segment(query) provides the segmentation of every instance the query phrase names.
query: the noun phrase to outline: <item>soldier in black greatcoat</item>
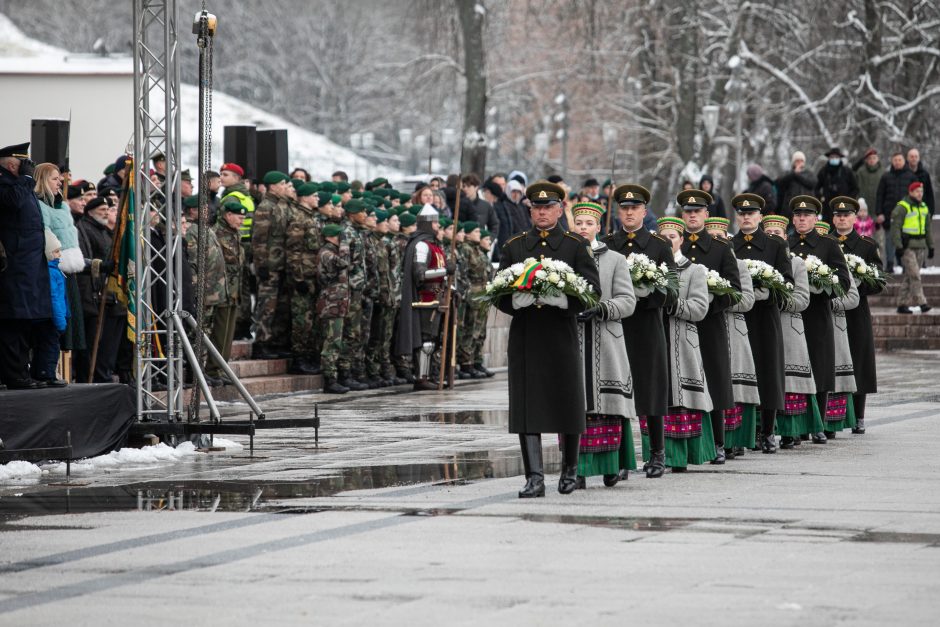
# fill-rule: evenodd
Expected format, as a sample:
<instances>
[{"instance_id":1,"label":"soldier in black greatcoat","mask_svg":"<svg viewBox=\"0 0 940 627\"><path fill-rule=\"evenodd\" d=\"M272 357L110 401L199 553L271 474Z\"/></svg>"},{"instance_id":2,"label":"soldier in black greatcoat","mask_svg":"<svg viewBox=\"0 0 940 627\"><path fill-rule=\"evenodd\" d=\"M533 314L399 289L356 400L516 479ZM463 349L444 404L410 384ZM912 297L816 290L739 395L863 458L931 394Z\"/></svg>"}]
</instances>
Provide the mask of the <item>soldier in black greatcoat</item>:
<instances>
[{"instance_id":1,"label":"soldier in black greatcoat","mask_svg":"<svg viewBox=\"0 0 940 627\"><path fill-rule=\"evenodd\" d=\"M817 400L821 413L826 410L829 395L835 388L835 351L831 301L834 296L811 286L810 304L802 314L810 359L817 390ZM841 285L847 289L850 278L843 254L836 239L828 235L821 235L815 230L816 218L822 207L819 200L811 196L797 196L792 199L790 208L793 213L793 224L795 231L789 238L790 251L804 259L811 255L817 257L835 271ZM813 443L825 443L828 437L822 432L813 435Z\"/></svg>"},{"instance_id":2,"label":"soldier in black greatcoat","mask_svg":"<svg viewBox=\"0 0 940 627\"><path fill-rule=\"evenodd\" d=\"M845 311L857 389L853 397L857 424L852 433L865 434L864 416L867 394L877 393L877 379L872 319L867 297L881 292L883 287L874 287L855 278L860 298L858 307ZM839 197L832 200L833 217L836 233L835 237L839 242L843 253L859 256L871 269L882 269L882 264L877 243L872 238L859 235L854 226L859 206L856 200L846 197Z\"/></svg>"},{"instance_id":3,"label":"soldier in black greatcoat","mask_svg":"<svg viewBox=\"0 0 940 627\"><path fill-rule=\"evenodd\" d=\"M644 468L647 478L659 478L665 473L665 442L663 416L667 414L670 402L668 361L669 357L663 321L663 307L675 304L667 301L667 294L655 291L644 294L636 289L637 303L633 314L623 320L624 338L634 382L634 399L637 416L647 416L651 452L650 459ZM622 227L603 239L610 249L627 256L633 253L644 254L658 265L664 263L675 272L676 266L671 245L661 236L646 229L643 225L651 192L639 185L627 184L615 188L613 199L618 205L618 217Z\"/></svg>"},{"instance_id":4,"label":"soldier in black greatcoat","mask_svg":"<svg viewBox=\"0 0 940 627\"><path fill-rule=\"evenodd\" d=\"M734 407L731 373L731 357L724 311L735 303L729 295L713 296L705 319L697 323L700 341L700 350L706 375L706 380L713 407L711 418L716 448L716 456L712 463L721 464L725 463L723 411ZM707 207L714 201L709 193L691 188L678 194L676 200L682 211L682 217L686 224L686 232L681 250L689 260L716 272L737 290L742 290L735 256L728 241L712 237L704 227L704 220L708 215Z\"/></svg>"},{"instance_id":5,"label":"soldier in black greatcoat","mask_svg":"<svg viewBox=\"0 0 940 627\"><path fill-rule=\"evenodd\" d=\"M558 491L566 495L576 488L580 435L585 429L586 401L576 316L584 307L577 298L562 295L538 299L531 293L519 291L500 300L498 308L512 317L508 348L508 364L510 408L509 431L519 434L527 482L519 498L544 496L544 475L541 456L541 433L558 433L562 435L563 462ZM503 247L500 258L501 270L529 258L549 258L567 263L592 286L596 294L600 295L600 279L589 243L582 237L564 230L559 224L565 192L561 186L545 181L540 181L527 187L526 194L530 201L533 228L509 240Z\"/></svg>"},{"instance_id":6,"label":"soldier in black greatcoat","mask_svg":"<svg viewBox=\"0 0 940 627\"><path fill-rule=\"evenodd\" d=\"M756 288L755 293L755 303L751 310L744 314L748 329L748 337L755 365L760 400L761 420L761 448L764 453L774 453L776 449L774 430L776 412L784 410L785 388L785 368L783 334L780 317L780 309L784 304L773 299L765 288ZM779 238L765 234L761 228L761 212L764 206L763 198L754 194L739 194L732 199L732 206L736 212L739 231L731 240L737 258L759 260L771 265L790 283L794 281L786 242Z\"/></svg>"}]
</instances>

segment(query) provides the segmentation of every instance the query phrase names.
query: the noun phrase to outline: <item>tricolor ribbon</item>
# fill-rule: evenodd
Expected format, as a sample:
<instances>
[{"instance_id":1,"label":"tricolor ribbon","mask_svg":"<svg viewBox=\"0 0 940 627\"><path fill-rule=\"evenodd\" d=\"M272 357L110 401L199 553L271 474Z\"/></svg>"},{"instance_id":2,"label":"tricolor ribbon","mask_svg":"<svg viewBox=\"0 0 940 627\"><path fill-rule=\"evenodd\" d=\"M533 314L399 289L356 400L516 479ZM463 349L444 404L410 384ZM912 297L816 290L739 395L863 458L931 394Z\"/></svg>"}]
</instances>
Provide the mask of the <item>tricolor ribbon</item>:
<instances>
[{"instance_id":1,"label":"tricolor ribbon","mask_svg":"<svg viewBox=\"0 0 940 627\"><path fill-rule=\"evenodd\" d=\"M530 290L534 282L536 273L542 269L542 263L536 262L525 269L515 281L512 286L519 290Z\"/></svg>"}]
</instances>

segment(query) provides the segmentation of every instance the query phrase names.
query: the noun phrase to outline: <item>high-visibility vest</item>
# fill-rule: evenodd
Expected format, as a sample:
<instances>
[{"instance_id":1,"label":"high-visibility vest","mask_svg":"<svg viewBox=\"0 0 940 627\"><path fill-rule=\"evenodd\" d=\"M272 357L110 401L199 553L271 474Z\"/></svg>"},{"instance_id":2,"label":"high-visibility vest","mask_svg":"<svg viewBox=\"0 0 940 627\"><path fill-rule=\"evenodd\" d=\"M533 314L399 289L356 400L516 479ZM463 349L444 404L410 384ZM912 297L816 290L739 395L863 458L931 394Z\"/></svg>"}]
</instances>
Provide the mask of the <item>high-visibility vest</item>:
<instances>
[{"instance_id":1,"label":"high-visibility vest","mask_svg":"<svg viewBox=\"0 0 940 627\"><path fill-rule=\"evenodd\" d=\"M240 228L241 240L250 240L251 236L253 219L252 218L255 208L254 202L250 195L244 193L239 191L226 192L222 199L221 204L224 204L225 199L229 197L233 197L239 200L246 209L247 213Z\"/></svg>"},{"instance_id":2,"label":"high-visibility vest","mask_svg":"<svg viewBox=\"0 0 940 627\"><path fill-rule=\"evenodd\" d=\"M902 233L914 236L922 236L926 235L926 230L929 217L928 208L925 203L921 202L913 206L907 200L902 200L897 203L904 208L906 213L902 227Z\"/></svg>"}]
</instances>

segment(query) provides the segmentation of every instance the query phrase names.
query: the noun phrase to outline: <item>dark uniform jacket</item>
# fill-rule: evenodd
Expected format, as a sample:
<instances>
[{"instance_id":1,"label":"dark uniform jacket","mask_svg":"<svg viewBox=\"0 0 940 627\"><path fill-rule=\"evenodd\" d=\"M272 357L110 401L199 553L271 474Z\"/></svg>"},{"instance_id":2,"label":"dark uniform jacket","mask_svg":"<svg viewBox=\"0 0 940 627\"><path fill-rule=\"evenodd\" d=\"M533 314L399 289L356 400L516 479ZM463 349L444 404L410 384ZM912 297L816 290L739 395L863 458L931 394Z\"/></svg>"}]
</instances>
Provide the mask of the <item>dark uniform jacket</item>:
<instances>
[{"instance_id":1,"label":"dark uniform jacket","mask_svg":"<svg viewBox=\"0 0 940 627\"><path fill-rule=\"evenodd\" d=\"M667 303L667 295L655 291L647 296L638 299L634 313L623 321L624 337L634 384L634 400L637 414L641 416L661 416L667 414L670 400L669 385L668 351L663 321L663 308ZM610 249L626 256L632 253L642 253L658 265L665 262L673 271L676 267L671 245L659 235L642 227L630 235L621 228L603 239Z\"/></svg>"},{"instance_id":2,"label":"dark uniform jacket","mask_svg":"<svg viewBox=\"0 0 940 627\"><path fill-rule=\"evenodd\" d=\"M858 307L845 311L848 328L849 342L851 351L858 394L877 393L877 378L871 313L868 302L868 295L881 292L882 288L873 288L863 282L858 285L860 298ZM869 266L880 269L883 267L877 244L872 238L861 236L853 229L847 236L836 236L844 253L856 255L864 260Z\"/></svg>"},{"instance_id":3,"label":"dark uniform jacket","mask_svg":"<svg viewBox=\"0 0 940 627\"><path fill-rule=\"evenodd\" d=\"M782 329L778 303L769 298L765 300L755 300L752 309L744 314L747 325L749 342L755 365L761 406L765 408L784 410L785 382L785 361ZM782 274L787 282L794 283L786 242L778 238L769 236L759 229L748 240L742 231L733 237L732 243L736 256L740 259L753 259L762 261L772 266Z\"/></svg>"},{"instance_id":4,"label":"dark uniform jacket","mask_svg":"<svg viewBox=\"0 0 940 627\"><path fill-rule=\"evenodd\" d=\"M510 407L509 431L513 433L556 433L579 434L585 430L586 400L581 362L576 314L584 309L579 299L569 297L567 310L552 306L532 305L518 310L513 308L511 296L505 296L498 304L499 309L512 317L509 336L508 361ZM501 269L529 258L550 258L567 263L594 288L596 294L600 295L600 278L589 244L584 238L566 231L556 224L543 239L538 230L527 231L509 240L501 251Z\"/></svg>"},{"instance_id":5,"label":"dark uniform jacket","mask_svg":"<svg viewBox=\"0 0 940 627\"><path fill-rule=\"evenodd\" d=\"M822 213L824 221L832 224L833 211L829 206L829 201L838 196L848 196L852 198L857 198L859 189L857 180L853 171L848 165L841 163L837 167L826 163L819 171L817 177L817 184L815 196L822 202L823 208Z\"/></svg>"},{"instance_id":6,"label":"dark uniform jacket","mask_svg":"<svg viewBox=\"0 0 940 627\"><path fill-rule=\"evenodd\" d=\"M730 348L724 311L734 304L729 296L714 296L705 319L697 323L699 334L701 355L707 377L707 385L715 411L734 408L731 371ZM723 239L715 239L703 229L693 238L692 234L686 234L682 247L682 253L690 260L718 273L740 292L741 287L737 264L729 242Z\"/></svg>"},{"instance_id":7,"label":"dark uniform jacket","mask_svg":"<svg viewBox=\"0 0 940 627\"><path fill-rule=\"evenodd\" d=\"M87 259L110 260L112 252L112 231L87 214L77 223L79 245L83 255ZM89 271L76 275L81 297L83 312L85 316L98 316L100 298L108 277L102 276L95 276ZM107 300L105 312L107 316L115 316L122 315L127 312L118 302L115 294L108 292L105 296Z\"/></svg>"},{"instance_id":8,"label":"dark uniform jacket","mask_svg":"<svg viewBox=\"0 0 940 627\"><path fill-rule=\"evenodd\" d=\"M802 313L807 344L809 351L811 364L818 393L831 392L835 387L835 356L833 322L831 311L831 296L824 292L819 294L811 293L809 306ZM829 236L819 235L814 229L804 235L794 234L790 236L789 243L791 251L805 260L808 255L816 256L835 271L842 286L848 288L849 272L837 240Z\"/></svg>"},{"instance_id":9,"label":"dark uniform jacket","mask_svg":"<svg viewBox=\"0 0 940 627\"><path fill-rule=\"evenodd\" d=\"M0 319L43 319L52 317L49 272L45 256L45 241L42 214L32 188L33 179L20 176L16 177L0 166L0 247L6 251L6 269L0 273Z\"/></svg>"}]
</instances>

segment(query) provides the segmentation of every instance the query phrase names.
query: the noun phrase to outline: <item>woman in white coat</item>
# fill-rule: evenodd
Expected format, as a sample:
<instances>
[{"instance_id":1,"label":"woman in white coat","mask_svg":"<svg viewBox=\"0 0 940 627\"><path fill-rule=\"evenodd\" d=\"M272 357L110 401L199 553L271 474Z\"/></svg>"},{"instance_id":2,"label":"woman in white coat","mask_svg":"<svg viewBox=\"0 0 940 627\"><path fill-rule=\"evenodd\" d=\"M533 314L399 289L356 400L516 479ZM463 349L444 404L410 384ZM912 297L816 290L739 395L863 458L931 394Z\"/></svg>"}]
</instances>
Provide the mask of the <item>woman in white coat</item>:
<instances>
[{"instance_id":1,"label":"woman in white coat","mask_svg":"<svg viewBox=\"0 0 940 627\"><path fill-rule=\"evenodd\" d=\"M658 220L659 233L672 244L680 286L676 304L665 310L667 317L665 328L670 358L670 411L664 418L666 464L675 472L686 471L688 464L703 464L715 458L716 452L709 412L714 408L708 391L703 363L699 347L700 343L696 323L704 318L710 306L705 267L692 262L680 252L686 224L679 218L665 217Z\"/></svg>"},{"instance_id":2,"label":"woman in white coat","mask_svg":"<svg viewBox=\"0 0 940 627\"><path fill-rule=\"evenodd\" d=\"M586 488L586 477L601 475L606 486L611 487L637 467L630 418L636 418L633 396L633 383L624 341L622 320L633 313L637 302L625 256L611 251L598 239L604 207L594 202L581 202L572 207L574 231L589 241L599 273L602 299L598 305L579 314L579 340L584 367L587 416L587 427L581 438L578 468L578 487Z\"/></svg>"}]
</instances>

